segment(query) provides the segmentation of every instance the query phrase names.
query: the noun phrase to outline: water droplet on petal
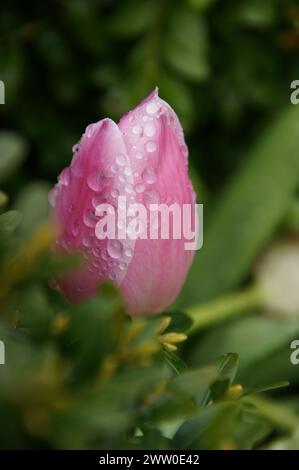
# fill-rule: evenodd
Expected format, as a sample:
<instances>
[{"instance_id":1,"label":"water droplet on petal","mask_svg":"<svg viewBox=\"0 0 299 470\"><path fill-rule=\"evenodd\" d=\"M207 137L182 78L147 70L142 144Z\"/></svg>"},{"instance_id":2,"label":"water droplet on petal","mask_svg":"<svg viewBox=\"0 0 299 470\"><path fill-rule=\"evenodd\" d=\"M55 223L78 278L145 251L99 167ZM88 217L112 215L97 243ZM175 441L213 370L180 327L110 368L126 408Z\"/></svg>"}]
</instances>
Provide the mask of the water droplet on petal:
<instances>
[{"instance_id":1,"label":"water droplet on petal","mask_svg":"<svg viewBox=\"0 0 299 470\"><path fill-rule=\"evenodd\" d=\"M69 167L68 167L63 170L62 171L59 176L59 183L65 186L68 186L70 182L70 171Z\"/></svg>"},{"instance_id":2,"label":"water droplet on petal","mask_svg":"<svg viewBox=\"0 0 299 470\"><path fill-rule=\"evenodd\" d=\"M145 125L144 130L144 132L147 137L151 137L155 134L156 130L155 126L153 122L149 122Z\"/></svg>"},{"instance_id":3,"label":"water droplet on petal","mask_svg":"<svg viewBox=\"0 0 299 470\"><path fill-rule=\"evenodd\" d=\"M101 254L101 249L97 247L93 248L92 252L95 257L99 257Z\"/></svg>"},{"instance_id":4,"label":"water droplet on petal","mask_svg":"<svg viewBox=\"0 0 299 470\"><path fill-rule=\"evenodd\" d=\"M105 199L102 194L99 194L95 195L92 199L92 206L95 208L93 209L97 209L98 206L105 203L106 202Z\"/></svg>"},{"instance_id":5,"label":"water droplet on petal","mask_svg":"<svg viewBox=\"0 0 299 470\"><path fill-rule=\"evenodd\" d=\"M93 136L97 129L101 124L102 123L98 122L96 123L92 123L87 126L85 130L85 135L89 138Z\"/></svg>"},{"instance_id":6,"label":"water droplet on petal","mask_svg":"<svg viewBox=\"0 0 299 470\"><path fill-rule=\"evenodd\" d=\"M119 194L119 191L117 189L113 189L111 192L111 196L114 198L117 198Z\"/></svg>"},{"instance_id":7,"label":"water droplet on petal","mask_svg":"<svg viewBox=\"0 0 299 470\"><path fill-rule=\"evenodd\" d=\"M142 152L138 151L139 152L136 152L135 156L137 160L141 160L144 156Z\"/></svg>"},{"instance_id":8,"label":"water droplet on petal","mask_svg":"<svg viewBox=\"0 0 299 470\"><path fill-rule=\"evenodd\" d=\"M132 175L132 171L130 167L126 167L124 171L124 173L126 176L130 176Z\"/></svg>"},{"instance_id":9,"label":"water droplet on petal","mask_svg":"<svg viewBox=\"0 0 299 470\"><path fill-rule=\"evenodd\" d=\"M109 257L107 250L103 250L101 253L101 258L105 261L107 261Z\"/></svg>"},{"instance_id":10,"label":"water droplet on petal","mask_svg":"<svg viewBox=\"0 0 299 470\"><path fill-rule=\"evenodd\" d=\"M145 168L142 174L142 177L145 183L150 184L151 184L155 183L156 179L156 174L154 168L150 167L146 167L148 168Z\"/></svg>"},{"instance_id":11,"label":"water droplet on petal","mask_svg":"<svg viewBox=\"0 0 299 470\"><path fill-rule=\"evenodd\" d=\"M188 156L188 149L186 145L184 143L183 146L182 144L180 148L181 150L182 154L186 159Z\"/></svg>"},{"instance_id":12,"label":"water droplet on petal","mask_svg":"<svg viewBox=\"0 0 299 470\"><path fill-rule=\"evenodd\" d=\"M79 147L79 143L78 143L74 145L73 144L72 151L74 153L76 153L79 149L80 145Z\"/></svg>"},{"instance_id":13,"label":"water droplet on petal","mask_svg":"<svg viewBox=\"0 0 299 470\"><path fill-rule=\"evenodd\" d=\"M116 158L116 163L120 166L124 166L126 162L126 159L124 155L118 155Z\"/></svg>"},{"instance_id":14,"label":"water droplet on petal","mask_svg":"<svg viewBox=\"0 0 299 470\"><path fill-rule=\"evenodd\" d=\"M142 132L142 127L139 125L135 125L132 130L133 134L138 135L140 135Z\"/></svg>"},{"instance_id":15,"label":"water droplet on petal","mask_svg":"<svg viewBox=\"0 0 299 470\"><path fill-rule=\"evenodd\" d=\"M89 233L85 233L82 238L82 242L83 246L87 247L87 248L92 246L93 242L93 236L90 234Z\"/></svg>"},{"instance_id":16,"label":"water droplet on petal","mask_svg":"<svg viewBox=\"0 0 299 470\"><path fill-rule=\"evenodd\" d=\"M107 247L108 254L112 257L110 258L118 259L121 255L123 251L123 247L122 243L118 240L108 240Z\"/></svg>"},{"instance_id":17,"label":"water droplet on petal","mask_svg":"<svg viewBox=\"0 0 299 470\"><path fill-rule=\"evenodd\" d=\"M59 193L59 189L56 185L49 193L49 202L52 207L55 207Z\"/></svg>"},{"instance_id":18,"label":"water droplet on petal","mask_svg":"<svg viewBox=\"0 0 299 470\"><path fill-rule=\"evenodd\" d=\"M149 102L146 106L146 112L150 115L155 114L158 110L159 108L156 102L154 101Z\"/></svg>"},{"instance_id":19,"label":"water droplet on petal","mask_svg":"<svg viewBox=\"0 0 299 470\"><path fill-rule=\"evenodd\" d=\"M124 262L122 262L119 264L119 268L122 270L125 270L127 266L128 265Z\"/></svg>"},{"instance_id":20,"label":"water droplet on petal","mask_svg":"<svg viewBox=\"0 0 299 470\"><path fill-rule=\"evenodd\" d=\"M77 237L80 233L80 224L78 220L75 220L72 227L71 232L74 237Z\"/></svg>"},{"instance_id":21,"label":"water droplet on petal","mask_svg":"<svg viewBox=\"0 0 299 470\"><path fill-rule=\"evenodd\" d=\"M87 184L91 190L96 191L98 191L102 189L104 185L104 184L107 180L101 173L97 172L93 172L89 174L87 178Z\"/></svg>"},{"instance_id":22,"label":"water droplet on petal","mask_svg":"<svg viewBox=\"0 0 299 470\"><path fill-rule=\"evenodd\" d=\"M147 152L151 153L155 151L157 147L155 142L151 141L148 141L145 146Z\"/></svg>"},{"instance_id":23,"label":"water droplet on petal","mask_svg":"<svg viewBox=\"0 0 299 470\"><path fill-rule=\"evenodd\" d=\"M94 213L94 212L89 209L87 209L84 214L83 219L84 224L88 227L95 227L96 224L98 220Z\"/></svg>"},{"instance_id":24,"label":"water droplet on petal","mask_svg":"<svg viewBox=\"0 0 299 470\"><path fill-rule=\"evenodd\" d=\"M133 249L127 248L125 251L125 255L130 258L131 258L133 253L132 250Z\"/></svg>"},{"instance_id":25,"label":"water droplet on petal","mask_svg":"<svg viewBox=\"0 0 299 470\"><path fill-rule=\"evenodd\" d=\"M126 192L130 194L134 191L133 188L134 187L130 184L126 184L125 189Z\"/></svg>"}]
</instances>

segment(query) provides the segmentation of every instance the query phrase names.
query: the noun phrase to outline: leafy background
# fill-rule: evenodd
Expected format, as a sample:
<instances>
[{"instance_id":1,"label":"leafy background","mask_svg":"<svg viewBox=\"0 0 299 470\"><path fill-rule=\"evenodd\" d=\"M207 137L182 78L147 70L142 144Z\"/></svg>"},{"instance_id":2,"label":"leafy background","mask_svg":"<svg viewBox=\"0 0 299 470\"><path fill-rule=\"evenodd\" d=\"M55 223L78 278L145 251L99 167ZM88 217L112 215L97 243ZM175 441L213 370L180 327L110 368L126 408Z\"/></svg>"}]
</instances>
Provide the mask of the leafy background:
<instances>
[{"instance_id":1,"label":"leafy background","mask_svg":"<svg viewBox=\"0 0 299 470\"><path fill-rule=\"evenodd\" d=\"M276 243L298 250L299 212L299 107L290 105L290 83L299 77L299 5L293 0L65 0L20 2L2 0L0 10L0 78L6 85L6 104L0 106L0 205L1 318L0 339L5 342L7 363L0 366L0 419L7 424L0 429L0 448L126 448L195 449L299 448L299 368L290 363L290 342L299 337L299 309L289 316L273 307L273 302L261 294L261 282L256 267ZM158 84L161 96L173 106L182 121L190 151L190 170L200 203L204 203L204 247L197 255L186 284L171 311L154 319L133 321L126 316L117 293L108 285L99 297L79 306L69 306L48 284L48 279L78 260L57 259L48 251L54 235L46 220L48 208L47 193L62 168L70 162L72 145L77 142L86 125L108 115L117 120L143 98ZM281 279L281 298L295 295ZM261 395L256 392L272 386L275 390ZM278 389L281 380L290 382L290 386ZM175 351L188 333L189 339Z\"/></svg>"}]
</instances>

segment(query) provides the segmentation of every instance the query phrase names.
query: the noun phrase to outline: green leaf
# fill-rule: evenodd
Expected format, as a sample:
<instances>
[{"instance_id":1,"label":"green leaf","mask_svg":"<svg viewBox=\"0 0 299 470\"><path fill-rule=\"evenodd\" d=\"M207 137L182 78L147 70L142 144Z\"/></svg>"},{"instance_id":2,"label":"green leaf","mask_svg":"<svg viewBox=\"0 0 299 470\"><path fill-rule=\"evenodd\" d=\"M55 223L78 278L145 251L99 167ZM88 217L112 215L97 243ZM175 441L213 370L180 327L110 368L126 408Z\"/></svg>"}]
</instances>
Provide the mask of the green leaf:
<instances>
[{"instance_id":1,"label":"green leaf","mask_svg":"<svg viewBox=\"0 0 299 470\"><path fill-rule=\"evenodd\" d=\"M225 382L225 386L223 390L223 394L234 379L238 365L238 356L235 354L225 354L212 362L204 366L192 369L189 369L173 379L169 388L179 395L182 395L194 400L197 405L201 406L205 404L209 398L210 392L210 388L218 382Z\"/></svg>"},{"instance_id":2,"label":"green leaf","mask_svg":"<svg viewBox=\"0 0 299 470\"><path fill-rule=\"evenodd\" d=\"M252 263L257 255L265 246L275 231L294 197L299 184L299 135L297 131L297 125L299 117L299 107L293 106L278 118L276 122L265 132L252 150L246 163L229 183L223 193L219 195L218 201L209 217L205 232L204 245L195 258L189 277L182 292L178 305L200 302L222 294L235 287L247 276Z\"/></svg>"},{"instance_id":3,"label":"green leaf","mask_svg":"<svg viewBox=\"0 0 299 470\"><path fill-rule=\"evenodd\" d=\"M0 215L0 231L3 237L10 235L17 229L21 222L23 218L21 214L17 211L15 210L11 210Z\"/></svg>"},{"instance_id":4,"label":"green leaf","mask_svg":"<svg viewBox=\"0 0 299 470\"><path fill-rule=\"evenodd\" d=\"M0 182L4 181L7 177L11 175L22 163L26 153L26 145L24 139L17 134L13 132L9 131L0 131Z\"/></svg>"},{"instance_id":5,"label":"green leaf","mask_svg":"<svg viewBox=\"0 0 299 470\"><path fill-rule=\"evenodd\" d=\"M165 350L163 353L166 361L175 372L175 373L179 375L181 373L187 370L187 366L183 360L176 354Z\"/></svg>"},{"instance_id":6,"label":"green leaf","mask_svg":"<svg viewBox=\"0 0 299 470\"><path fill-rule=\"evenodd\" d=\"M193 323L192 319L186 314L184 312L178 311L173 311L171 312L164 312L166 313L162 316L170 317L171 318L171 322L167 328L163 333L170 332L175 332L182 333L188 331L191 327Z\"/></svg>"},{"instance_id":7,"label":"green leaf","mask_svg":"<svg viewBox=\"0 0 299 470\"><path fill-rule=\"evenodd\" d=\"M150 0L145 0L141 1L137 0L129 0L118 6L110 20L109 25L112 32L117 35L127 37L135 36L145 31L150 24L156 12L156 4Z\"/></svg>"},{"instance_id":8,"label":"green leaf","mask_svg":"<svg viewBox=\"0 0 299 470\"><path fill-rule=\"evenodd\" d=\"M6 204L8 200L8 198L6 194L0 190L0 208L6 205Z\"/></svg>"},{"instance_id":9,"label":"green leaf","mask_svg":"<svg viewBox=\"0 0 299 470\"><path fill-rule=\"evenodd\" d=\"M15 294L17 296L13 303L17 303L19 320L19 327L24 328L27 330L33 340L37 342L41 342L47 338L49 333L51 322L54 316L47 299L45 290L38 286L32 285L20 292L19 295Z\"/></svg>"},{"instance_id":10,"label":"green leaf","mask_svg":"<svg viewBox=\"0 0 299 470\"><path fill-rule=\"evenodd\" d=\"M122 307L122 303L119 295L112 286L103 286L99 295L95 298L88 301L83 304L79 304L70 308L70 325L63 339L64 346L67 352L72 356L74 363L72 378L75 382L88 379L99 369L101 363L116 345L121 333L118 329L119 317Z\"/></svg>"},{"instance_id":11,"label":"green leaf","mask_svg":"<svg viewBox=\"0 0 299 470\"><path fill-rule=\"evenodd\" d=\"M222 397L233 382L236 375L239 364L239 355L230 353L232 354L225 354L224 356L220 357L216 360L215 364L218 369L219 376L215 382L211 385L211 399L215 401Z\"/></svg>"},{"instance_id":12,"label":"green leaf","mask_svg":"<svg viewBox=\"0 0 299 470\"><path fill-rule=\"evenodd\" d=\"M267 0L245 0L237 9L237 16L239 20L248 25L256 27L267 27L272 24L276 18L276 6L274 2L270 2Z\"/></svg>"},{"instance_id":13,"label":"green leaf","mask_svg":"<svg viewBox=\"0 0 299 470\"><path fill-rule=\"evenodd\" d=\"M240 357L240 366L238 374L238 378L242 383L254 385L260 385L269 382L283 379L289 379L287 372L287 365L290 364L289 358L281 355L281 347L286 346L289 350L289 343L299 330L299 320L287 321L284 319L277 319L266 316L257 315L253 315L232 321L213 329L206 334L192 351L189 360L194 363L205 362L213 359L214 357L224 353L229 350L237 352ZM276 377L267 376L271 363L274 371L278 368L278 357L275 361L271 355L279 350L282 358L282 367L278 372ZM262 367L263 361L269 358L269 363L267 367ZM253 381L253 377L258 374L260 369L259 380ZM251 346L254 337L254 347Z\"/></svg>"},{"instance_id":14,"label":"green leaf","mask_svg":"<svg viewBox=\"0 0 299 470\"><path fill-rule=\"evenodd\" d=\"M222 403L207 408L202 412L200 417L185 422L179 429L173 439L175 448L193 450L197 449L202 450L239 449L243 450L250 449L270 432L271 428L267 423L254 412L249 413L240 402L234 402L232 403Z\"/></svg>"},{"instance_id":15,"label":"green leaf","mask_svg":"<svg viewBox=\"0 0 299 470\"><path fill-rule=\"evenodd\" d=\"M168 33L165 39L163 54L165 62L172 68L186 78L197 82L205 79L208 75L209 71L207 59L207 53L206 34L205 25L202 19L198 16L182 6L181 8L176 8L171 11L171 15L169 21L169 28Z\"/></svg>"},{"instance_id":16,"label":"green leaf","mask_svg":"<svg viewBox=\"0 0 299 470\"><path fill-rule=\"evenodd\" d=\"M33 182L24 187L20 192L15 202L15 207L23 216L23 220L20 228L22 235L27 235L33 231L37 226L47 218L49 209L48 194L51 186L47 183L41 182Z\"/></svg>"},{"instance_id":17,"label":"green leaf","mask_svg":"<svg viewBox=\"0 0 299 470\"><path fill-rule=\"evenodd\" d=\"M192 9L195 11L201 12L206 10L211 7L215 4L216 0L186 0L187 5Z\"/></svg>"}]
</instances>

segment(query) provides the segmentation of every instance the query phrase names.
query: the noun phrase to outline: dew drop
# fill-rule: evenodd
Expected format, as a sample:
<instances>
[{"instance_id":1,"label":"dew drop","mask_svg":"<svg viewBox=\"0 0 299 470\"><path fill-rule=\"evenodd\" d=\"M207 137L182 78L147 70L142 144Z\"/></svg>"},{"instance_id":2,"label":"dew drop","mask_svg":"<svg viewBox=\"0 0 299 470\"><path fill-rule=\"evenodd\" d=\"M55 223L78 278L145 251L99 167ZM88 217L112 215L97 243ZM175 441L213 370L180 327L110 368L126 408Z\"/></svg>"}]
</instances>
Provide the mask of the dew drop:
<instances>
[{"instance_id":1,"label":"dew drop","mask_svg":"<svg viewBox=\"0 0 299 470\"><path fill-rule=\"evenodd\" d=\"M59 193L59 189L56 185L49 193L49 202L52 207L55 207Z\"/></svg>"},{"instance_id":2,"label":"dew drop","mask_svg":"<svg viewBox=\"0 0 299 470\"><path fill-rule=\"evenodd\" d=\"M117 189L113 189L111 192L111 196L114 198L117 198L119 194L119 191Z\"/></svg>"},{"instance_id":3,"label":"dew drop","mask_svg":"<svg viewBox=\"0 0 299 470\"><path fill-rule=\"evenodd\" d=\"M98 194L99 195L95 195L92 199L92 206L95 208L93 209L97 209L98 206L104 203L105 203L104 199L102 195Z\"/></svg>"},{"instance_id":4,"label":"dew drop","mask_svg":"<svg viewBox=\"0 0 299 470\"><path fill-rule=\"evenodd\" d=\"M116 163L120 166L124 166L126 162L126 160L125 156L121 155L118 155L116 158Z\"/></svg>"},{"instance_id":5,"label":"dew drop","mask_svg":"<svg viewBox=\"0 0 299 470\"><path fill-rule=\"evenodd\" d=\"M92 246L93 242L93 236L91 234L87 233L85 233L82 238L82 242L83 246L87 247L88 248Z\"/></svg>"},{"instance_id":6,"label":"dew drop","mask_svg":"<svg viewBox=\"0 0 299 470\"><path fill-rule=\"evenodd\" d=\"M144 130L144 132L147 137L152 137L156 133L156 129L154 124L153 122L149 122L145 125Z\"/></svg>"},{"instance_id":7,"label":"dew drop","mask_svg":"<svg viewBox=\"0 0 299 470\"><path fill-rule=\"evenodd\" d=\"M188 157L188 149L186 145L184 144L182 144L180 148L183 156L186 158Z\"/></svg>"},{"instance_id":8,"label":"dew drop","mask_svg":"<svg viewBox=\"0 0 299 470\"><path fill-rule=\"evenodd\" d=\"M155 183L156 179L156 174L154 168L150 167L146 168L145 168L142 174L142 177L145 183L150 184L151 184Z\"/></svg>"},{"instance_id":9,"label":"dew drop","mask_svg":"<svg viewBox=\"0 0 299 470\"><path fill-rule=\"evenodd\" d=\"M94 212L89 209L87 209L84 214L83 219L84 224L88 227L95 227L96 224L98 220L94 213Z\"/></svg>"},{"instance_id":10,"label":"dew drop","mask_svg":"<svg viewBox=\"0 0 299 470\"><path fill-rule=\"evenodd\" d=\"M118 259L121 255L123 251L123 247L122 243L118 240L108 240L107 247L108 254L112 257L110 258Z\"/></svg>"},{"instance_id":11,"label":"dew drop","mask_svg":"<svg viewBox=\"0 0 299 470\"><path fill-rule=\"evenodd\" d=\"M105 261L107 261L109 257L107 250L103 250L101 253L101 258Z\"/></svg>"},{"instance_id":12,"label":"dew drop","mask_svg":"<svg viewBox=\"0 0 299 470\"><path fill-rule=\"evenodd\" d=\"M136 152L135 156L137 160L141 160L144 156L142 152L138 151L140 152Z\"/></svg>"},{"instance_id":13,"label":"dew drop","mask_svg":"<svg viewBox=\"0 0 299 470\"><path fill-rule=\"evenodd\" d=\"M137 135L141 135L142 131L142 127L139 125L135 125L132 130L133 134Z\"/></svg>"},{"instance_id":14,"label":"dew drop","mask_svg":"<svg viewBox=\"0 0 299 470\"><path fill-rule=\"evenodd\" d=\"M119 264L119 268L122 270L125 270L127 266L128 265L124 262L122 262Z\"/></svg>"},{"instance_id":15,"label":"dew drop","mask_svg":"<svg viewBox=\"0 0 299 470\"><path fill-rule=\"evenodd\" d=\"M72 227L71 232L74 237L77 237L80 233L80 225L78 220L75 220Z\"/></svg>"},{"instance_id":16,"label":"dew drop","mask_svg":"<svg viewBox=\"0 0 299 470\"><path fill-rule=\"evenodd\" d=\"M87 178L87 184L91 190L96 191L98 191L102 189L106 180L106 179L101 173L93 172L89 174Z\"/></svg>"},{"instance_id":17,"label":"dew drop","mask_svg":"<svg viewBox=\"0 0 299 470\"><path fill-rule=\"evenodd\" d=\"M65 186L68 186L70 182L70 171L68 167L63 170L62 171L59 176L59 183Z\"/></svg>"},{"instance_id":18,"label":"dew drop","mask_svg":"<svg viewBox=\"0 0 299 470\"><path fill-rule=\"evenodd\" d=\"M79 149L80 145L79 147L79 143L78 143L74 145L73 144L72 151L74 153L76 153Z\"/></svg>"},{"instance_id":19,"label":"dew drop","mask_svg":"<svg viewBox=\"0 0 299 470\"><path fill-rule=\"evenodd\" d=\"M133 249L127 248L126 247L125 254L126 256L130 258L131 258L133 253L132 250Z\"/></svg>"},{"instance_id":20,"label":"dew drop","mask_svg":"<svg viewBox=\"0 0 299 470\"><path fill-rule=\"evenodd\" d=\"M151 141L148 141L145 146L147 152L151 153L155 151L157 147L155 142Z\"/></svg>"},{"instance_id":21,"label":"dew drop","mask_svg":"<svg viewBox=\"0 0 299 470\"><path fill-rule=\"evenodd\" d=\"M85 132L86 136L89 138L93 136L99 126L100 123L92 123L90 124L86 127Z\"/></svg>"},{"instance_id":22,"label":"dew drop","mask_svg":"<svg viewBox=\"0 0 299 470\"><path fill-rule=\"evenodd\" d=\"M158 106L156 102L154 101L149 102L146 106L146 112L150 115L155 114L158 110Z\"/></svg>"},{"instance_id":23,"label":"dew drop","mask_svg":"<svg viewBox=\"0 0 299 470\"><path fill-rule=\"evenodd\" d=\"M126 192L130 194L134 191L133 188L134 187L130 184L126 184L125 189Z\"/></svg>"},{"instance_id":24,"label":"dew drop","mask_svg":"<svg viewBox=\"0 0 299 470\"><path fill-rule=\"evenodd\" d=\"M97 247L93 248L92 252L95 257L99 257L101 254L101 249Z\"/></svg>"},{"instance_id":25,"label":"dew drop","mask_svg":"<svg viewBox=\"0 0 299 470\"><path fill-rule=\"evenodd\" d=\"M132 171L130 167L126 167L124 171L124 173L126 176L130 176L132 175Z\"/></svg>"}]
</instances>

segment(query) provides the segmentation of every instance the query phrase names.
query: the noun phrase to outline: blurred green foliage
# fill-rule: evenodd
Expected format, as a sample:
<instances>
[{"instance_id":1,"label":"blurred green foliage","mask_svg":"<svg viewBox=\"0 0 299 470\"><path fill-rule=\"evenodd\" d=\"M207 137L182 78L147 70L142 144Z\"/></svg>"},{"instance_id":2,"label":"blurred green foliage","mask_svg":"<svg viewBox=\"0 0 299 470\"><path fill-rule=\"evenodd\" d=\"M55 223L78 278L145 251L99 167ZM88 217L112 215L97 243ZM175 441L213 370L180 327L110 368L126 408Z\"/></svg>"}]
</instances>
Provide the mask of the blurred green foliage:
<instances>
[{"instance_id":1,"label":"blurred green foliage","mask_svg":"<svg viewBox=\"0 0 299 470\"><path fill-rule=\"evenodd\" d=\"M182 313L171 313L172 322L166 327L165 315L149 320L132 321L126 316L119 295L108 287L96 298L79 306L71 306L47 283L57 273L70 267L79 260L57 258L47 250L54 234L46 222L48 190L60 171L70 162L72 145L78 141L86 125L107 116L117 120L158 85L161 96L173 106L183 124L190 153L191 173L199 202L204 202L204 247L197 255L188 279L175 307L183 310L191 305L210 311L220 295L229 293L232 300L238 288L250 288L255 282L255 265L275 239L298 237L299 141L299 108L290 104L290 82L299 78L299 6L295 0L57 0L51 2L3 0L0 7L0 78L5 84L5 105L0 105L0 250L1 285L0 290L0 340L5 341L7 364L0 367L0 421L8 424L0 430L0 448L121 448L190 449L299 448L298 388L299 384L297 368L290 363L289 343L299 335L299 318L266 316L262 300L230 320L219 315L219 324L207 324L189 339L180 354L174 353L163 335L186 332L190 327L190 320ZM276 401L250 396L246 392L282 380L289 380L292 386L275 393ZM230 302L224 310L229 317Z\"/></svg>"}]
</instances>

